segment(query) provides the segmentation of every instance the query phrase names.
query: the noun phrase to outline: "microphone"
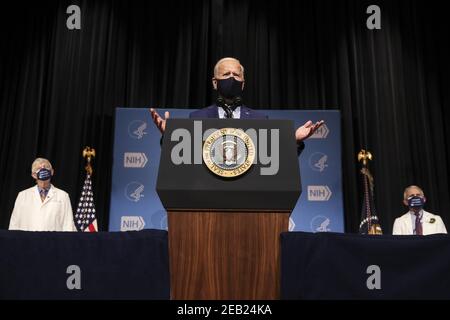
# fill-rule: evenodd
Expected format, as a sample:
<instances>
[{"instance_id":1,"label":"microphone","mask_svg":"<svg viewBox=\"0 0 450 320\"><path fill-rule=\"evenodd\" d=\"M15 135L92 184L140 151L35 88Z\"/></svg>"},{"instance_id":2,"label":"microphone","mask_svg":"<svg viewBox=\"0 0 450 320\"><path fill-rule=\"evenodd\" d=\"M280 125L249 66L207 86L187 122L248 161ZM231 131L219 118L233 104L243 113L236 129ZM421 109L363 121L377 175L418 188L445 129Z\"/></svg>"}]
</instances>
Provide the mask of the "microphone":
<instances>
[{"instance_id":1,"label":"microphone","mask_svg":"<svg viewBox=\"0 0 450 320\"><path fill-rule=\"evenodd\" d=\"M240 96L236 96L233 100L232 107L234 111L237 107L238 107L242 105L242 98Z\"/></svg>"}]
</instances>

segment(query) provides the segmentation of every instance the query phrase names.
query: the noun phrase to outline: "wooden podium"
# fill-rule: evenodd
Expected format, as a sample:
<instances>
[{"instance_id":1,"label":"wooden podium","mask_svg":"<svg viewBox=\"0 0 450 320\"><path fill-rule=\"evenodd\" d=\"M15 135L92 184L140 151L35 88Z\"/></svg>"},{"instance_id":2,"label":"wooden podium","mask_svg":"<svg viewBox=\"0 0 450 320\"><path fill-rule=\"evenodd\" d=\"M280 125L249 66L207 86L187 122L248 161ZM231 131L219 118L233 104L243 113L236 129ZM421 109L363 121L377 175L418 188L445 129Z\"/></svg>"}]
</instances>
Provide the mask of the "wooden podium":
<instances>
[{"instance_id":1,"label":"wooden podium","mask_svg":"<svg viewBox=\"0 0 450 320\"><path fill-rule=\"evenodd\" d=\"M246 300L251 299L278 299L280 295L280 232L288 231L289 217L301 193L301 186L293 123L287 120L247 120L215 119L196 120L182 119L169 119L163 141L157 185L157 192L168 214L169 250L171 293L171 299L195 300L202 299ZM256 136L252 137L258 154L258 149L273 151L272 165L277 169L268 174L262 174L261 169L270 165L262 165L258 160L244 175L234 178L223 178L212 173L202 162L198 163L201 156L194 154L202 151L202 136L204 131L216 128L239 128L245 131L255 128ZM186 156L183 163L173 157L178 155L173 150L185 156L187 151L180 152L180 144L192 146L190 162ZM190 133L190 145L180 136L180 132ZM264 140L268 141L267 149L261 145ZM269 139L264 139L264 133L268 134Z\"/></svg>"}]
</instances>

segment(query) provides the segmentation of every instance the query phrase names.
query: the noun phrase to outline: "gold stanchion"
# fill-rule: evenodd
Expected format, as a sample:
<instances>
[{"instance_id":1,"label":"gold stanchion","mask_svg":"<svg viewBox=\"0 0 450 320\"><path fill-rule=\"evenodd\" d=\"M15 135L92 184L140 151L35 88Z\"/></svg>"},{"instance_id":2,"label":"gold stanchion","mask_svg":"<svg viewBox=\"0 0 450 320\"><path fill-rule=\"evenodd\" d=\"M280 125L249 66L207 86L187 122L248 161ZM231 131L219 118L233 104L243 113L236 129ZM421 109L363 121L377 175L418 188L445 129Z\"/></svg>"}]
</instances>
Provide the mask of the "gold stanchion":
<instances>
[{"instance_id":1,"label":"gold stanchion","mask_svg":"<svg viewBox=\"0 0 450 320\"><path fill-rule=\"evenodd\" d=\"M87 162L85 169L88 175L91 176L92 176L93 170L91 164L91 159L95 157L95 149L89 147L85 147L82 153L82 155L85 159Z\"/></svg>"},{"instance_id":2,"label":"gold stanchion","mask_svg":"<svg viewBox=\"0 0 450 320\"><path fill-rule=\"evenodd\" d=\"M362 149L357 156L358 161L362 163L362 167L360 171L363 177L364 197L362 211L362 215L361 222L359 228L359 233L364 234L382 234L382 229L380 225L379 220L376 213L374 199L374 179L368 168L368 162L372 160L373 157L371 152Z\"/></svg>"}]
</instances>

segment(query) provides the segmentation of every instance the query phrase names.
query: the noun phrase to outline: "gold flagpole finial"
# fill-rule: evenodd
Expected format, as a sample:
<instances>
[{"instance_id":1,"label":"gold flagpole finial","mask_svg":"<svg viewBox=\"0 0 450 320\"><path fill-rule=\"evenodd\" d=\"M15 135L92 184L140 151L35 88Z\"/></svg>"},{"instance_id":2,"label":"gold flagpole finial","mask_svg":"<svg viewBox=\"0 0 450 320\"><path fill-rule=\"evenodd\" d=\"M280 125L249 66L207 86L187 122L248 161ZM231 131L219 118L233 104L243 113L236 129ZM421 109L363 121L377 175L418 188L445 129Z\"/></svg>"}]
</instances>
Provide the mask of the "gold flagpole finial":
<instances>
[{"instance_id":1,"label":"gold flagpole finial","mask_svg":"<svg viewBox=\"0 0 450 320\"><path fill-rule=\"evenodd\" d=\"M87 164L85 167L86 172L90 175L92 175L93 170L91 164L91 158L94 157L95 157L95 149L89 147L85 147L82 153L82 156L86 159L87 163Z\"/></svg>"},{"instance_id":2,"label":"gold flagpole finial","mask_svg":"<svg viewBox=\"0 0 450 320\"><path fill-rule=\"evenodd\" d=\"M358 153L358 154L357 158L359 162L362 162L363 166L366 166L369 160L371 161L372 159L372 154L370 152L363 149Z\"/></svg>"}]
</instances>

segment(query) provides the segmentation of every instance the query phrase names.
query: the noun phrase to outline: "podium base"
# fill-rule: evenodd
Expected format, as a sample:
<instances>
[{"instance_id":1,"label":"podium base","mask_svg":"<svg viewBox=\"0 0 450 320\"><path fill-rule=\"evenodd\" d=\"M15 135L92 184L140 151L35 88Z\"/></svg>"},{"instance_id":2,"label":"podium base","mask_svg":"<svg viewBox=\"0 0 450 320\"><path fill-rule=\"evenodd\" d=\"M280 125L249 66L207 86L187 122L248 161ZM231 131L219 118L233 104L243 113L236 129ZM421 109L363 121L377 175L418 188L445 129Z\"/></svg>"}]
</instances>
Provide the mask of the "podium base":
<instances>
[{"instance_id":1,"label":"podium base","mask_svg":"<svg viewBox=\"0 0 450 320\"><path fill-rule=\"evenodd\" d=\"M290 212L263 212L248 211L244 212L228 211L207 211L197 212L185 210L168 210L169 253L171 289L171 299L182 300L251 300L280 299L280 233L288 230Z\"/></svg>"}]
</instances>

